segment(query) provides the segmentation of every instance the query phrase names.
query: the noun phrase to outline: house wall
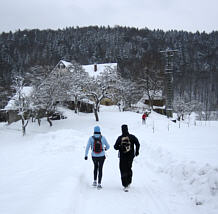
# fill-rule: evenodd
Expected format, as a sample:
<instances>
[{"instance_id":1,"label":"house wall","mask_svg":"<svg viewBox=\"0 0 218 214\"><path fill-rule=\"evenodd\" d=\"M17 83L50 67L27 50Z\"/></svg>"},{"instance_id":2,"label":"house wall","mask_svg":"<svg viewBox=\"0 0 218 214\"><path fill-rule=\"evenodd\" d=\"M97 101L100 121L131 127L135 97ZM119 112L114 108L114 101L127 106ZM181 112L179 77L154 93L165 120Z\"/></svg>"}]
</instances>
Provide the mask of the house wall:
<instances>
[{"instance_id":1,"label":"house wall","mask_svg":"<svg viewBox=\"0 0 218 214\"><path fill-rule=\"evenodd\" d=\"M166 115L166 111L167 110L163 109L159 108L161 109L155 108L154 111L160 114L165 115Z\"/></svg>"},{"instance_id":2,"label":"house wall","mask_svg":"<svg viewBox=\"0 0 218 214\"><path fill-rule=\"evenodd\" d=\"M90 113L94 112L93 111L93 105L88 103L82 102L81 103L79 100L78 105L79 112ZM74 110L75 110L75 103L72 101L68 101L70 102L65 102L65 104L69 109Z\"/></svg>"},{"instance_id":3,"label":"house wall","mask_svg":"<svg viewBox=\"0 0 218 214\"><path fill-rule=\"evenodd\" d=\"M115 104L112 100L108 98L104 98L101 102L101 105L110 106L110 105L114 105Z\"/></svg>"},{"instance_id":4,"label":"house wall","mask_svg":"<svg viewBox=\"0 0 218 214\"><path fill-rule=\"evenodd\" d=\"M165 100L153 100L152 102L154 106L164 106L165 104ZM149 100L145 100L144 103L145 104L149 105Z\"/></svg>"},{"instance_id":5,"label":"house wall","mask_svg":"<svg viewBox=\"0 0 218 214\"><path fill-rule=\"evenodd\" d=\"M7 122L8 120L8 115L6 111L5 110L1 110L3 111L0 111L0 122Z\"/></svg>"},{"instance_id":6,"label":"house wall","mask_svg":"<svg viewBox=\"0 0 218 214\"><path fill-rule=\"evenodd\" d=\"M8 124L10 124L17 121L21 119L22 118L18 115L18 111L14 110L10 110L7 112L8 116Z\"/></svg>"}]
</instances>

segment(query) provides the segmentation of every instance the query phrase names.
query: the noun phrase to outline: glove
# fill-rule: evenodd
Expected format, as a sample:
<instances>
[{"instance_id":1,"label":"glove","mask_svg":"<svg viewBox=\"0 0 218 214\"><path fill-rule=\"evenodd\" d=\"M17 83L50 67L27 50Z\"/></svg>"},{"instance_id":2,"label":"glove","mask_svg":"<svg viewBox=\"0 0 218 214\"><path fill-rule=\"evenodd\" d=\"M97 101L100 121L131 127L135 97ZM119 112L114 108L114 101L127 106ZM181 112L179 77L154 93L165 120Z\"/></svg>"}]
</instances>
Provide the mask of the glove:
<instances>
[{"instance_id":1,"label":"glove","mask_svg":"<svg viewBox=\"0 0 218 214\"><path fill-rule=\"evenodd\" d=\"M139 154L139 152L137 150L135 153L135 156L138 156Z\"/></svg>"},{"instance_id":2,"label":"glove","mask_svg":"<svg viewBox=\"0 0 218 214\"><path fill-rule=\"evenodd\" d=\"M87 160L88 158L86 155L84 159Z\"/></svg>"}]
</instances>

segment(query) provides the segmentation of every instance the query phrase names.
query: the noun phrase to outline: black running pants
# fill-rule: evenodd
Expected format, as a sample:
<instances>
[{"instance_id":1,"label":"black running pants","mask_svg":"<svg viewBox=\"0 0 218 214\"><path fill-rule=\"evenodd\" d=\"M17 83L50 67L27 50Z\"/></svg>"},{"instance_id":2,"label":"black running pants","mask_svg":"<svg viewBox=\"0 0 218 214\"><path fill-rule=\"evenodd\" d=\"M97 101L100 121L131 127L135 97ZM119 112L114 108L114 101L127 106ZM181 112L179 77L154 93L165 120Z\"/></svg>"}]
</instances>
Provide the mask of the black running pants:
<instances>
[{"instance_id":1,"label":"black running pants","mask_svg":"<svg viewBox=\"0 0 218 214\"><path fill-rule=\"evenodd\" d=\"M132 167L133 159L132 157L130 158L120 158L120 168L121 178L122 184L125 188L126 187L130 184L131 184L132 180L132 174L133 176Z\"/></svg>"},{"instance_id":2,"label":"black running pants","mask_svg":"<svg viewBox=\"0 0 218 214\"><path fill-rule=\"evenodd\" d=\"M94 165L94 180L97 180L97 175L98 177L98 183L101 183L102 177L102 173L103 165L105 160L105 156L101 156L103 157L92 157L92 158Z\"/></svg>"}]
</instances>

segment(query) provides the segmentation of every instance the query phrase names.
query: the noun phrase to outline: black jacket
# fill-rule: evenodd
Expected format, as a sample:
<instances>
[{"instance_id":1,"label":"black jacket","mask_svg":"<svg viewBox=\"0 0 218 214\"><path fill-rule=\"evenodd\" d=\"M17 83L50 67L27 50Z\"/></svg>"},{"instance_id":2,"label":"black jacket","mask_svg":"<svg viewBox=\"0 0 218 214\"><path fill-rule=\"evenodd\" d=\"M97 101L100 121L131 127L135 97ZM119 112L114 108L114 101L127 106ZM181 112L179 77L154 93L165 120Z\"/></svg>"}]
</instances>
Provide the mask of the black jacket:
<instances>
[{"instance_id":1,"label":"black jacket","mask_svg":"<svg viewBox=\"0 0 218 214\"><path fill-rule=\"evenodd\" d=\"M114 146L115 151L116 150L119 150L120 154L120 158L134 158L135 155L139 154L139 150L140 146L138 139L133 135L128 133L129 134L122 135L118 137ZM123 136L128 136L130 140L131 146L131 150L129 152L125 153L124 154L121 148L121 141L122 137L125 137Z\"/></svg>"}]
</instances>

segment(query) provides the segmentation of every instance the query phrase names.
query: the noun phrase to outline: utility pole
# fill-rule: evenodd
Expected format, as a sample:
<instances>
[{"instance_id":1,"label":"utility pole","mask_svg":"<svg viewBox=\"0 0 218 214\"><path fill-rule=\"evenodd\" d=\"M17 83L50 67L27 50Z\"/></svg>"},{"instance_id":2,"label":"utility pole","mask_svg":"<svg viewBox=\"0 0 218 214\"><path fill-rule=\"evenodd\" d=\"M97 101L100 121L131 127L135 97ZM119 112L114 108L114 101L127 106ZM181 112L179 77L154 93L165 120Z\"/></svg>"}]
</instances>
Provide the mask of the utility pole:
<instances>
[{"instance_id":1,"label":"utility pole","mask_svg":"<svg viewBox=\"0 0 218 214\"><path fill-rule=\"evenodd\" d=\"M166 113L167 117L172 117L173 107L172 103L173 101L173 59L174 53L178 51L179 50L172 50L168 48L166 50L162 51L159 52L164 53L165 57L165 78L166 96Z\"/></svg>"}]
</instances>

